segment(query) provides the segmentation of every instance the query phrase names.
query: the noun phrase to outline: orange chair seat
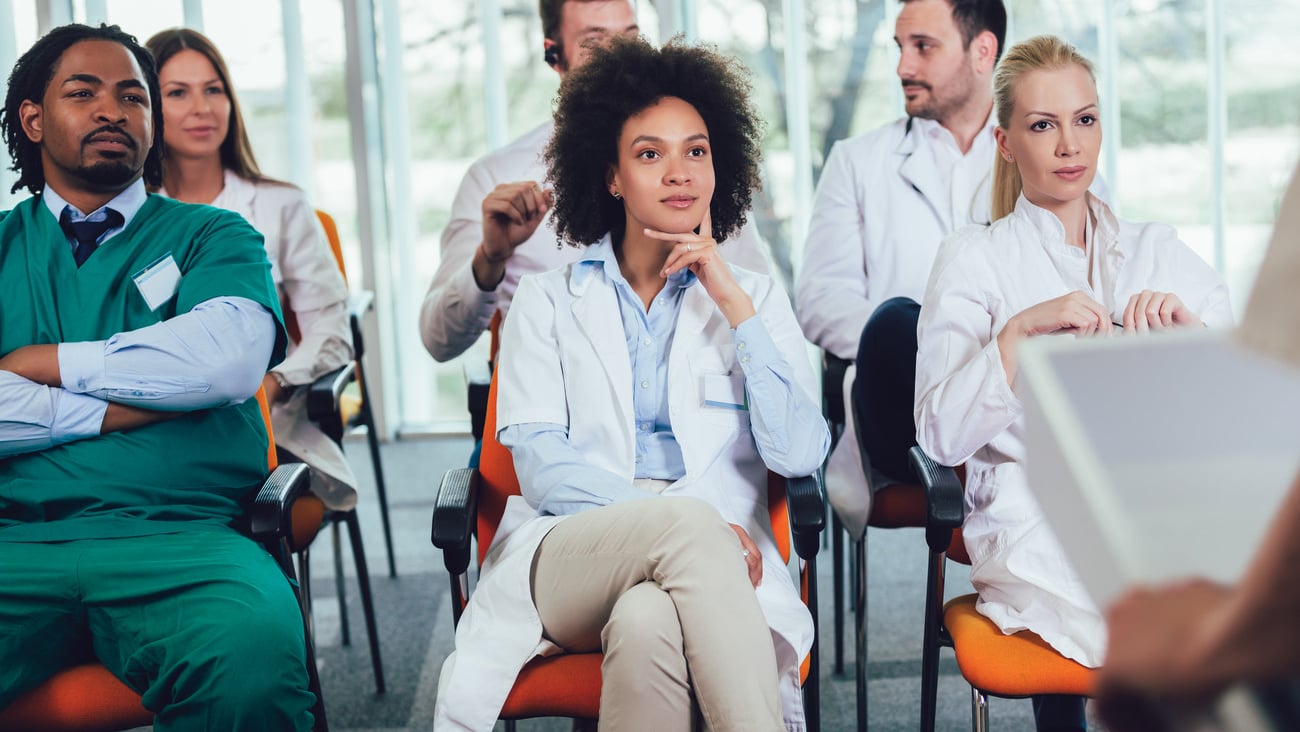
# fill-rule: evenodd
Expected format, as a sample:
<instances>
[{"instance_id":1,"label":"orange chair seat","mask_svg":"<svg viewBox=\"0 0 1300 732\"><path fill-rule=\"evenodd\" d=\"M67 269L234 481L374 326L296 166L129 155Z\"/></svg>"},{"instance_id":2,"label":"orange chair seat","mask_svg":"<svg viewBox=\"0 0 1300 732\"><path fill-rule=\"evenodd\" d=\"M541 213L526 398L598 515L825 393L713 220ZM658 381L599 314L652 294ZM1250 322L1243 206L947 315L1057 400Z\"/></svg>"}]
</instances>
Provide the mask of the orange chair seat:
<instances>
[{"instance_id":1,"label":"orange chair seat","mask_svg":"<svg viewBox=\"0 0 1300 732\"><path fill-rule=\"evenodd\" d=\"M1094 681L1094 671L1062 656L1033 632L1025 631L1007 636L991 621L976 611L976 594L969 594L950 599L944 606L944 622L953 641L957 661L962 674L970 685L987 693L1003 697L1022 697L1040 694L1090 695Z\"/></svg>"},{"instance_id":2,"label":"orange chair seat","mask_svg":"<svg viewBox=\"0 0 1300 732\"><path fill-rule=\"evenodd\" d=\"M537 658L528 663L521 671L499 715L500 719L518 719L549 716L594 719L598 718L601 687L601 665L603 653L580 653Z\"/></svg>"},{"instance_id":3,"label":"orange chair seat","mask_svg":"<svg viewBox=\"0 0 1300 732\"><path fill-rule=\"evenodd\" d=\"M100 664L86 664L65 669L15 701L0 713L0 730L58 732L126 729L151 725L155 715L143 707L140 696Z\"/></svg>"},{"instance_id":4,"label":"orange chair seat","mask_svg":"<svg viewBox=\"0 0 1300 732\"><path fill-rule=\"evenodd\" d=\"M873 527L884 528L922 527L926 525L926 496L924 487L918 484L893 484L882 488L873 494L870 514L868 524Z\"/></svg>"},{"instance_id":5,"label":"orange chair seat","mask_svg":"<svg viewBox=\"0 0 1300 732\"><path fill-rule=\"evenodd\" d=\"M349 393L344 393L339 399L340 414L342 422L345 426L350 425L359 413L362 405L360 397Z\"/></svg>"}]
</instances>

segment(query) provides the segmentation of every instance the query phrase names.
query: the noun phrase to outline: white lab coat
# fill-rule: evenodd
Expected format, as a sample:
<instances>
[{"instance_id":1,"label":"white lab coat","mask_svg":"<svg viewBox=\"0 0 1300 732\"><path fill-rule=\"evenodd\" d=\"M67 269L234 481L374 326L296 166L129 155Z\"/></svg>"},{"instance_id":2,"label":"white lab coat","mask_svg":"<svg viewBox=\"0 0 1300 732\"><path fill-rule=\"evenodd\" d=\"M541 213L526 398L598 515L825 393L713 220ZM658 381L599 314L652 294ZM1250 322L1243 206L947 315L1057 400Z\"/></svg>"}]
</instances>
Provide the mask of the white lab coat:
<instances>
[{"instance_id":1,"label":"white lab coat","mask_svg":"<svg viewBox=\"0 0 1300 732\"><path fill-rule=\"evenodd\" d=\"M1066 243L1064 228L1054 215L1021 197L1013 213L987 228L971 227L945 240L921 309L915 410L918 444L941 465L966 464L964 538L972 563L971 579L981 598L976 608L1008 634L1027 629L1038 634L1060 653L1092 668L1103 663L1105 624L1042 515L1026 483L1023 406L1013 387L1008 385L996 337L1011 317L1034 305L1082 289L1107 309L1118 323L1131 296L1145 289L1173 292L1210 327L1228 327L1232 320L1226 287L1219 275L1164 225L1120 222L1098 198L1088 195L1095 226L1090 243L1091 256Z\"/></svg>"},{"instance_id":2,"label":"white lab coat","mask_svg":"<svg viewBox=\"0 0 1300 732\"><path fill-rule=\"evenodd\" d=\"M558 269L581 258L584 252L581 248L562 245L557 248L557 237L551 227L549 214L528 240L515 249L507 263L503 280L493 292L482 292L475 281L470 263L482 239L482 202L497 185L528 180L543 182L547 175L542 155L553 131L553 122L548 121L502 148L476 161L467 172L454 199L450 221L443 231L439 266L421 307L419 323L424 346L437 361L448 361L469 349L487 327L495 310L507 314L522 275ZM719 250L729 262L760 273L770 273L766 247L751 221Z\"/></svg>"},{"instance_id":3,"label":"white lab coat","mask_svg":"<svg viewBox=\"0 0 1300 732\"><path fill-rule=\"evenodd\" d=\"M920 302L941 239L966 224L989 224L991 201L990 177L996 146L993 134L995 123L991 116L968 152L955 166L940 145L955 146L948 131L932 120L904 119L860 136L837 142L830 152L818 185L803 261L796 287L796 311L807 338L817 345L844 359L855 360L862 331L871 314L884 301L900 295ZM853 536L862 536L870 510L870 502L852 418L829 461L826 474L827 496ZM845 415L852 415L851 387L856 371L850 366L844 381Z\"/></svg>"},{"instance_id":4,"label":"white lab coat","mask_svg":"<svg viewBox=\"0 0 1300 732\"><path fill-rule=\"evenodd\" d=\"M515 298L519 305L506 323L499 368L498 429L531 422L567 424L571 442L597 466L633 481L635 442L631 368L615 290L608 280L595 275L573 280L572 267L523 278ZM749 413L702 406L702 374L743 373L735 361L736 347L727 322L701 285L686 288L669 360L669 384L691 386L670 391L670 413L687 474L662 492L706 499L728 522L742 525L760 547L764 562L764 580L755 591L773 633L787 726L802 730L802 707L799 695L799 664L812 645L813 623L775 546L766 506L766 469L750 432ZM482 569L480 580L456 633L456 651L446 660L440 680L434 730L490 730L520 668L533 657L559 650L543 639L541 623L531 600L529 576L533 554L548 530L564 517L541 516L520 496L511 497ZM733 268L738 283L749 295L775 343L783 353L801 354L804 342L784 292L769 277ZM812 400L815 378L805 358L789 358L799 385ZM810 474L818 465L804 466Z\"/></svg>"},{"instance_id":5,"label":"white lab coat","mask_svg":"<svg viewBox=\"0 0 1300 732\"><path fill-rule=\"evenodd\" d=\"M300 189L287 183L245 180L227 169L223 189L211 205L242 214L263 236L273 279L283 310L294 312L300 331L300 341L289 344L286 359L274 368L290 385L308 385L320 376L347 364L354 356L347 304L348 290L315 212ZM357 481L340 448L307 417L306 388L299 389L287 401L272 406L272 422L276 443L308 464L312 472L312 491L331 509L346 510L355 506Z\"/></svg>"}]
</instances>

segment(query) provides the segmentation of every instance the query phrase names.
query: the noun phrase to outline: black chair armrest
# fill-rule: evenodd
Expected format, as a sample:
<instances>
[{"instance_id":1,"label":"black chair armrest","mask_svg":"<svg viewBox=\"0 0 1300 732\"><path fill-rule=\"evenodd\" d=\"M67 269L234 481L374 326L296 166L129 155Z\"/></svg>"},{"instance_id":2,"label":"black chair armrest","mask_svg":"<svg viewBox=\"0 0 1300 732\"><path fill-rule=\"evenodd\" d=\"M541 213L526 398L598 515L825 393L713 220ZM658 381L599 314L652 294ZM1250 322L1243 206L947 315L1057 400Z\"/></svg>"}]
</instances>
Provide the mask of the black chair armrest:
<instances>
[{"instance_id":1,"label":"black chair armrest","mask_svg":"<svg viewBox=\"0 0 1300 732\"><path fill-rule=\"evenodd\" d=\"M346 387L355 380L356 366L355 361L351 361L341 367L318 377L308 388L307 404L308 418L314 422L321 423L327 420L335 420L339 419L340 399Z\"/></svg>"},{"instance_id":2,"label":"black chair armrest","mask_svg":"<svg viewBox=\"0 0 1300 732\"><path fill-rule=\"evenodd\" d=\"M247 515L248 533L254 539L268 545L292 534L291 508L294 502L310 489L310 474L308 466L302 463L286 463L277 467L266 480L257 494Z\"/></svg>"},{"instance_id":3,"label":"black chair armrest","mask_svg":"<svg viewBox=\"0 0 1300 732\"><path fill-rule=\"evenodd\" d=\"M360 362L364 354L364 344L361 321L365 314L372 309L375 297L372 291L365 290L349 294L348 303L349 319L353 342L353 359Z\"/></svg>"},{"instance_id":4,"label":"black chair armrest","mask_svg":"<svg viewBox=\"0 0 1300 732\"><path fill-rule=\"evenodd\" d=\"M438 488L432 519L431 541L434 546L442 550L445 568L454 576L462 574L467 570L470 559L470 546L476 518L478 477L477 471L470 468L460 468L446 471Z\"/></svg>"},{"instance_id":5,"label":"black chair armrest","mask_svg":"<svg viewBox=\"0 0 1300 732\"><path fill-rule=\"evenodd\" d=\"M953 468L939 465L918 446L913 446L909 452L912 467L925 489L927 500L926 531L931 550L937 552L946 551L951 540L952 531L963 525L965 505L962 484Z\"/></svg>"},{"instance_id":6,"label":"black chair armrest","mask_svg":"<svg viewBox=\"0 0 1300 732\"><path fill-rule=\"evenodd\" d=\"M820 546L820 533L825 527L825 499L819 474L815 473L809 476L786 478L786 495L794 547L797 555L806 560L815 556Z\"/></svg>"}]
</instances>

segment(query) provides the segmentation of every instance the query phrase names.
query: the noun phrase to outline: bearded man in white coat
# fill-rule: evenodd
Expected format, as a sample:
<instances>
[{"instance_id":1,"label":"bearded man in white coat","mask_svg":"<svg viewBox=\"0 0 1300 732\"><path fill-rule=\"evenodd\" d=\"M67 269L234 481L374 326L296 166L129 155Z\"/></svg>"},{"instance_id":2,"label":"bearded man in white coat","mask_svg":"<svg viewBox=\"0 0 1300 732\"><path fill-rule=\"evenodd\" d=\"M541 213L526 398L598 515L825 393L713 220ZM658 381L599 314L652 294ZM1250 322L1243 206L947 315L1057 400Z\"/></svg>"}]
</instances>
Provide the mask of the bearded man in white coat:
<instances>
[{"instance_id":1,"label":"bearded man in white coat","mask_svg":"<svg viewBox=\"0 0 1300 732\"><path fill-rule=\"evenodd\" d=\"M905 95L907 117L863 135L837 142L828 156L817 189L803 264L796 286L797 315L806 336L823 350L872 370L853 390L854 368L845 375L845 413L850 415L855 395L869 435L857 436L851 420L828 465L827 486L833 506L854 536L862 536L871 506L857 442L862 436L877 475L895 483L909 478L906 452L914 442L912 403L919 304L941 239L967 224L990 224L990 175L995 155L992 76L1005 39L1006 11L1001 0L903 0L894 35L901 53L897 71Z\"/></svg>"}]
</instances>

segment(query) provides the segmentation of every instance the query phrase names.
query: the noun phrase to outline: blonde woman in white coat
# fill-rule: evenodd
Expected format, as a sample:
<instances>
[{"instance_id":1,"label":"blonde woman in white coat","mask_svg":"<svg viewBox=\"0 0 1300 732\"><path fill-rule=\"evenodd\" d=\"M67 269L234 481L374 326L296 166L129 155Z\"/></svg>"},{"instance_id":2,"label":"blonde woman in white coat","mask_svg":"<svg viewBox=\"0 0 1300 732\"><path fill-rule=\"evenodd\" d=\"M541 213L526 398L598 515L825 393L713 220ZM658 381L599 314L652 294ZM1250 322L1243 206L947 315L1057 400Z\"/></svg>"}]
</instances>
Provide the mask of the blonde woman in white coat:
<instances>
[{"instance_id":1,"label":"blonde woman in white coat","mask_svg":"<svg viewBox=\"0 0 1300 732\"><path fill-rule=\"evenodd\" d=\"M353 359L346 286L314 211L299 188L261 175L249 144L225 62L211 41L195 30L176 28L157 33L146 44L158 63L163 108L166 150L161 193L186 202L203 203L241 213L264 237L271 271L286 317L292 314L299 330L298 339L289 344L287 357L262 380L271 409L276 446L312 467L312 491L328 508L345 510L355 506L355 478L340 448L306 417L306 385Z\"/></svg>"},{"instance_id":2,"label":"blonde woman in white coat","mask_svg":"<svg viewBox=\"0 0 1300 732\"><path fill-rule=\"evenodd\" d=\"M548 154L557 233L587 250L574 265L522 279L505 326L499 364L498 429L515 462L523 496L511 497L440 679L435 730L490 730L519 669L533 656L561 649L604 652L599 726L603 730L689 730L697 713L710 730L805 730L798 666L812 644L812 621L775 546L766 508L766 470L790 476L815 472L829 446L829 432L814 398L813 376L789 301L771 278L727 265L716 244L742 224L758 174L758 124L739 65L708 50L673 42L659 50L640 39L616 40L564 79Z\"/></svg>"},{"instance_id":3,"label":"blonde woman in white coat","mask_svg":"<svg viewBox=\"0 0 1300 732\"><path fill-rule=\"evenodd\" d=\"M1026 338L1054 335L1094 336L1231 325L1228 297L1222 279L1165 225L1124 223L1087 190L1094 177L1101 143L1102 121L1092 67L1070 44L1042 35L1011 48L995 73L999 158L995 165L992 226L962 230L944 241L921 310L915 411L918 444L940 463L967 465L965 541L972 560L971 579L981 598L976 608L1007 633L1032 630L1064 655L1092 668L1103 664L1105 625L1035 504L1024 476L1023 408L1016 393L1017 343ZM1081 698L1036 698L1035 710L1040 729L1083 729Z\"/></svg>"}]
</instances>

